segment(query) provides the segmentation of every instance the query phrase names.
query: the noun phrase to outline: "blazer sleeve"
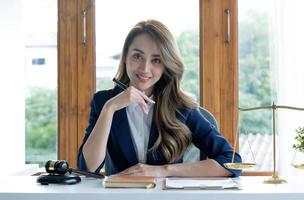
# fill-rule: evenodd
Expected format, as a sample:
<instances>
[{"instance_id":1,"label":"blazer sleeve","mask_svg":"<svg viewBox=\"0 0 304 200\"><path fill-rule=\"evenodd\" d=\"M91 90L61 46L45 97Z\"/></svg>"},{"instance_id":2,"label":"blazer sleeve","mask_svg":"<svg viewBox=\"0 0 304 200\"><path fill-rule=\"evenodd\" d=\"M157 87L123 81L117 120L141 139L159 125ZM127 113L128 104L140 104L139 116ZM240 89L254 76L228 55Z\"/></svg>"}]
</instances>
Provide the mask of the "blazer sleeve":
<instances>
[{"instance_id":1,"label":"blazer sleeve","mask_svg":"<svg viewBox=\"0 0 304 200\"><path fill-rule=\"evenodd\" d=\"M87 171L88 170L87 168L85 159L83 155L83 147L91 133L96 123L102 108L108 98L106 98L106 92L102 91L95 94L92 100L90 105L91 109L89 116L89 124L87 128L86 129L84 137L81 145L78 152L77 163L77 165L78 169ZM99 173L100 170L103 166L105 161L105 159L95 171L97 173Z\"/></svg>"},{"instance_id":2,"label":"blazer sleeve","mask_svg":"<svg viewBox=\"0 0 304 200\"><path fill-rule=\"evenodd\" d=\"M216 160L219 164L228 170L234 175L231 175L235 177L240 176L241 170L235 170L227 169L224 165L224 163L231 163L233 154L233 149L229 143L217 129L202 115L198 109L194 109L190 111L190 112L186 120L187 125L192 132L192 141L195 146L209 158ZM241 156L235 152L234 162L241 162Z\"/></svg>"}]
</instances>

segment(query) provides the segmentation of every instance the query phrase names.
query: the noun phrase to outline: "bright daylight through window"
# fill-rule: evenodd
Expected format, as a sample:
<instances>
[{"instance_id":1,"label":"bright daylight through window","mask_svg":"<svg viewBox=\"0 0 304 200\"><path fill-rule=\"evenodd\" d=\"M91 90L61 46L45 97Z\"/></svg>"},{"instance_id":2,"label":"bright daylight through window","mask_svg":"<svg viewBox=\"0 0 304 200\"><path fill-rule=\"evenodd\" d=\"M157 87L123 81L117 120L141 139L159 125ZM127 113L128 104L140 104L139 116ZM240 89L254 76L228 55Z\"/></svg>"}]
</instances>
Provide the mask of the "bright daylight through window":
<instances>
[{"instance_id":1,"label":"bright daylight through window","mask_svg":"<svg viewBox=\"0 0 304 200\"><path fill-rule=\"evenodd\" d=\"M300 0L266 0L251 1L249 0L238 0L239 30L239 107L246 108L264 106L269 106L274 102L278 105L292 106L297 107L304 107L304 98L303 91L304 81L303 76L304 72L302 50L304 43L303 35L304 31L303 26L299 26L303 17L304 2ZM246 162L256 162L257 164L253 171L271 171L273 166L272 135L272 109L264 109L247 112L240 112L240 140L239 142L240 152ZM278 153L276 159L278 168L280 174L285 174L298 173L290 166L294 152L293 146L296 129L303 126L304 112L282 109L277 109L276 116L277 121L276 128L277 138L276 143Z\"/></svg>"},{"instance_id":2,"label":"bright daylight through window","mask_svg":"<svg viewBox=\"0 0 304 200\"><path fill-rule=\"evenodd\" d=\"M2 92L0 107L0 119L2 123L1 132L1 142L0 147L1 159L10 164L4 169L8 174L25 169L25 163L45 164L45 160L57 158L57 9L57 1L53 0L11 0L11 1L0 1L0 15L1 19L6 19L0 21L1 30L0 33L0 40L1 44L0 49L1 59L0 88Z\"/></svg>"}]
</instances>

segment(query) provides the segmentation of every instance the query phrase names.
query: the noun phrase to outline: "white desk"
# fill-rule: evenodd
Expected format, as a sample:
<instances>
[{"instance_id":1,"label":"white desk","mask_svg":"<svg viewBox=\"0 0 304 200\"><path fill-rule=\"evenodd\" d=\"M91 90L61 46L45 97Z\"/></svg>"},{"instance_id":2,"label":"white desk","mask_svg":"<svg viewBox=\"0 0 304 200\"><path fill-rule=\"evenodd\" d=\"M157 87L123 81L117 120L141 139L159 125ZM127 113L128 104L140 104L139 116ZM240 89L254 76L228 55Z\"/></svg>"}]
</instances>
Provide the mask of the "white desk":
<instances>
[{"instance_id":1,"label":"white desk","mask_svg":"<svg viewBox=\"0 0 304 200\"><path fill-rule=\"evenodd\" d=\"M41 185L36 182L36 177L24 176L13 176L9 177L1 177L0 184L0 200L12 200L16 199L29 200L43 199L44 200L107 200L125 200L129 199L136 200L161 200L165 199L180 200L304 200L304 181L303 177L293 178L287 178L288 184L274 185L263 184L262 181L267 177L241 177L242 190L162 190L162 180L159 180L156 188L152 189L111 189L103 188L102 184L102 180L91 179L84 179L79 183L75 185Z\"/></svg>"}]
</instances>

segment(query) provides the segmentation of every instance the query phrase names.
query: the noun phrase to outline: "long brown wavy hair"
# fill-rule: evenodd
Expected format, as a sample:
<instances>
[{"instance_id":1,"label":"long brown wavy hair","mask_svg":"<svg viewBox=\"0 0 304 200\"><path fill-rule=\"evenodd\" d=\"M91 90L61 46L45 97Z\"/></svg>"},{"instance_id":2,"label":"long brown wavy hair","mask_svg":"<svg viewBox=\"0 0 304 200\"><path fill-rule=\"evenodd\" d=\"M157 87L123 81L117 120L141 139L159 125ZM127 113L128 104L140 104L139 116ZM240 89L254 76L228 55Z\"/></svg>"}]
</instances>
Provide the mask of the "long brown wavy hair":
<instances>
[{"instance_id":1,"label":"long brown wavy hair","mask_svg":"<svg viewBox=\"0 0 304 200\"><path fill-rule=\"evenodd\" d=\"M192 138L192 134L188 127L177 118L177 113L181 115L181 109L186 108L197 108L197 105L192 97L185 94L180 87L180 82L185 69L176 43L172 35L166 26L158 21L154 20L148 20L146 21L141 21L132 28L126 38L123 48L116 78L126 84L129 84L129 78L126 71L126 65L125 63L128 50L134 39L136 37L141 34L146 34L153 38L160 50L161 59L165 66L165 70L160 79L154 86L153 91L154 97L156 102L153 115L155 124L159 134L158 138L152 148L155 149L159 147L168 163L171 163L181 158L181 157L191 142Z\"/></svg>"}]
</instances>

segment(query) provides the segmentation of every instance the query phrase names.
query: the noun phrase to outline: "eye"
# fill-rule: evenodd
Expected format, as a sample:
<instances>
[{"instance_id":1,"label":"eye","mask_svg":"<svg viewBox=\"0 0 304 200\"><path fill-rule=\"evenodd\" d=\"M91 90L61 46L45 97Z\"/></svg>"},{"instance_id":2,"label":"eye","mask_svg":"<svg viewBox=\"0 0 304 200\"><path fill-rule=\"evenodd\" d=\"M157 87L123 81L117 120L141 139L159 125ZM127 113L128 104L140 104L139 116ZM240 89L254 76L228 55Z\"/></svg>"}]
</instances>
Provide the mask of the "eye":
<instances>
[{"instance_id":1,"label":"eye","mask_svg":"<svg viewBox=\"0 0 304 200\"><path fill-rule=\"evenodd\" d=\"M153 58L155 59L152 59L152 63L155 64L161 64L161 59L157 58Z\"/></svg>"},{"instance_id":2,"label":"eye","mask_svg":"<svg viewBox=\"0 0 304 200\"><path fill-rule=\"evenodd\" d=\"M132 59L133 58L136 60L143 60L142 54L141 56L139 53L136 53L132 55Z\"/></svg>"}]
</instances>

